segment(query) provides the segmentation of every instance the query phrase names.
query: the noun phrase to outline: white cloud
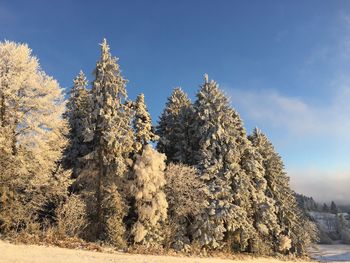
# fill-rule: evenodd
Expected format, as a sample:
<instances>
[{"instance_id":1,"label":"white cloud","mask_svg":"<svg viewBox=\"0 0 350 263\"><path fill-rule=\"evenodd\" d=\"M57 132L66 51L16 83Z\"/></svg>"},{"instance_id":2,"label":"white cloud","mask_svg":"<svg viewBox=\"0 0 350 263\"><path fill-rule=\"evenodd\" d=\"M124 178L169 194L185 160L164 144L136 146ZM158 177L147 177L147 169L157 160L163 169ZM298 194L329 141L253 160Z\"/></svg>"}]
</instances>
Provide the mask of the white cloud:
<instances>
[{"instance_id":1,"label":"white cloud","mask_svg":"<svg viewBox=\"0 0 350 263\"><path fill-rule=\"evenodd\" d=\"M274 90L267 90L253 91L233 89L226 89L233 99L233 104L244 117L258 126L274 132L273 141L279 141L279 148L284 154L287 164L293 158L293 165L287 165L288 174L291 179L291 185L295 191L312 197L321 202L328 202L333 200L339 203L350 203L350 154L350 83L344 80L332 83L333 91L329 96L328 102L321 105L315 105L302 98L286 96ZM345 167L340 170L339 166ZM318 160L321 156L325 157Z\"/></svg>"},{"instance_id":2,"label":"white cloud","mask_svg":"<svg viewBox=\"0 0 350 263\"><path fill-rule=\"evenodd\" d=\"M332 200L340 204L349 204L350 198L350 193L349 189L350 181L350 170L345 170L323 171L316 169L310 169L306 170L304 169L302 170L290 170L288 173L291 178L291 184L292 188L298 192L308 196L312 196L316 201L321 202L329 202Z\"/></svg>"},{"instance_id":3,"label":"white cloud","mask_svg":"<svg viewBox=\"0 0 350 263\"><path fill-rule=\"evenodd\" d=\"M234 107L244 114L245 117L253 121L259 126L268 126L281 129L287 133L302 136L333 136L340 138L347 137L350 133L350 80L343 79L331 84L331 91L328 98L323 105L314 104L304 99L294 97L286 96L275 90L251 90L233 89L225 88L226 92L232 97Z\"/></svg>"}]
</instances>

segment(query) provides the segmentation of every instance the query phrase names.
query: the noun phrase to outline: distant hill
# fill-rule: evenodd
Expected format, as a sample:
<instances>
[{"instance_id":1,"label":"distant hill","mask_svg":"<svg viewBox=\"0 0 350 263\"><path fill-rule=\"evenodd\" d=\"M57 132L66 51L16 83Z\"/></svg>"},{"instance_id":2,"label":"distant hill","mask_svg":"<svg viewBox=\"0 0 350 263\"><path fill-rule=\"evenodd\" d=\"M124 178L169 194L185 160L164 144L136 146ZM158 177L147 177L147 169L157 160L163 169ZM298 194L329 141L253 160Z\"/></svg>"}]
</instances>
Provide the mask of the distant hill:
<instances>
[{"instance_id":1,"label":"distant hill","mask_svg":"<svg viewBox=\"0 0 350 263\"><path fill-rule=\"evenodd\" d=\"M296 193L295 192L295 196L298 204L301 209L305 211L318 211L319 207L317 203L316 203L312 197L308 197L304 195Z\"/></svg>"},{"instance_id":2,"label":"distant hill","mask_svg":"<svg viewBox=\"0 0 350 263\"><path fill-rule=\"evenodd\" d=\"M311 197L296 193L295 195L298 204L301 209L308 218L315 222L318 227L320 235L320 243L327 244L339 243L343 243L350 244L350 223L349 206L337 206L333 201L328 204L325 203L323 204L318 203Z\"/></svg>"}]
</instances>

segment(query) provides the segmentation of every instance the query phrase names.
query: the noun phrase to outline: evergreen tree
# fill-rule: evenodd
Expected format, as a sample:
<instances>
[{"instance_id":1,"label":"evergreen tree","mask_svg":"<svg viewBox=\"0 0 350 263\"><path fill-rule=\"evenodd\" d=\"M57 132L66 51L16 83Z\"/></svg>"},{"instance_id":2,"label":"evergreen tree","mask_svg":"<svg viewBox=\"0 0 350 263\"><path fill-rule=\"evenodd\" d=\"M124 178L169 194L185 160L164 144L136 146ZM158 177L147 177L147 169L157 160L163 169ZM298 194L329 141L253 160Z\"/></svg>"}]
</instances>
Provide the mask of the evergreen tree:
<instances>
[{"instance_id":1,"label":"evergreen tree","mask_svg":"<svg viewBox=\"0 0 350 263\"><path fill-rule=\"evenodd\" d=\"M331 213L336 214L338 213L338 209L334 201L331 202L330 211Z\"/></svg>"},{"instance_id":2,"label":"evergreen tree","mask_svg":"<svg viewBox=\"0 0 350 263\"><path fill-rule=\"evenodd\" d=\"M144 94L139 94L136 99L134 108L135 114L133 122L133 125L135 133L134 149L135 153L139 154L141 153L144 146L151 142L153 142L157 140L157 136L154 132L150 115L147 109L144 98Z\"/></svg>"},{"instance_id":3,"label":"evergreen tree","mask_svg":"<svg viewBox=\"0 0 350 263\"><path fill-rule=\"evenodd\" d=\"M157 150L166 154L168 162L191 164L193 163L192 156L192 142L193 138L190 127L193 119L193 108L189 99L185 93L179 88L175 88L171 96L169 97L164 110L160 118L157 130L157 135L159 135L159 141L157 145Z\"/></svg>"},{"instance_id":4,"label":"evergreen tree","mask_svg":"<svg viewBox=\"0 0 350 263\"><path fill-rule=\"evenodd\" d=\"M342 213L336 216L336 228L340 238L341 239L343 244L350 244L350 232L349 223Z\"/></svg>"},{"instance_id":5,"label":"evergreen tree","mask_svg":"<svg viewBox=\"0 0 350 263\"><path fill-rule=\"evenodd\" d=\"M264 175L265 173L265 169L263 165L263 159L260 153L252 147L251 143L245 141L246 149L241 158L241 162L240 163L243 171L250 179L250 191L251 209L247 212L252 219L253 226L256 230L254 237L249 241L249 251L252 252L262 254L270 254L276 250L280 232L280 228L276 214L275 203L272 197L267 195L267 182Z\"/></svg>"},{"instance_id":6,"label":"evergreen tree","mask_svg":"<svg viewBox=\"0 0 350 263\"><path fill-rule=\"evenodd\" d=\"M74 85L70 92L70 96L67 103L65 117L68 121L69 127L69 132L68 136L69 142L68 146L65 151L64 165L66 169L73 169L73 176L77 177L79 171L82 167L82 163L81 158L87 154L88 154L88 145L84 141L84 131L85 123L89 113L89 92L87 89L87 85L88 83L84 74L81 70L78 75L74 80Z\"/></svg>"},{"instance_id":7,"label":"evergreen tree","mask_svg":"<svg viewBox=\"0 0 350 263\"><path fill-rule=\"evenodd\" d=\"M251 220L247 213L250 208L249 192L250 188L250 180L242 171L239 162L246 147L241 143L247 140L240 117L230 106L227 98L222 92L214 81L209 82L206 74L205 81L197 95L197 99L194 105L195 113L195 120L191 128L197 133L193 144L198 146L194 153L195 160L200 173L201 178L206 182L209 194L209 207L201 222L198 222L198 230L193 237L200 239L201 244L211 248L223 247L226 243L229 247L234 246L238 249L244 249L247 245L249 239L253 236L254 232Z\"/></svg>"},{"instance_id":8,"label":"evergreen tree","mask_svg":"<svg viewBox=\"0 0 350 263\"><path fill-rule=\"evenodd\" d=\"M274 199L275 203L275 212L277 216L279 225L281 229L280 241L283 236L291 240L291 251L302 254L305 253L308 242L311 242L315 234L313 233L315 229L314 225L306 219L300 210L297 204L294 193L291 189L289 183L289 178L284 170L284 165L282 159L275 150L272 144L264 134L258 129L254 129L253 133L249 137L249 138L253 145L263 158L263 165L265 169L265 173L264 175L267 183L266 194L269 197Z\"/></svg>"},{"instance_id":9,"label":"evergreen tree","mask_svg":"<svg viewBox=\"0 0 350 263\"><path fill-rule=\"evenodd\" d=\"M135 178L132 191L135 197L138 217L137 221L133 227L132 232L134 238L134 242L138 243L142 243L146 245L150 245L161 241L163 237L161 223L167 219L167 212L168 204L163 189L165 182L164 172L165 168L165 155L160 153L153 149L151 145L146 145L141 155L138 155L134 166Z\"/></svg>"},{"instance_id":10,"label":"evergreen tree","mask_svg":"<svg viewBox=\"0 0 350 263\"><path fill-rule=\"evenodd\" d=\"M323 205L322 211L325 212L329 212L330 211L329 208L325 202Z\"/></svg>"},{"instance_id":11,"label":"evergreen tree","mask_svg":"<svg viewBox=\"0 0 350 263\"><path fill-rule=\"evenodd\" d=\"M92 88L91 95L90 115L87 121L87 127L85 127L85 141L91 145L91 152L85 158L88 162L86 170L81 176L81 180L88 203L87 202L90 221L90 227L89 225L90 236L94 239L106 240L118 246L123 246L124 226L122 220L126 212L126 208L123 196L122 197L123 182L129 163L127 159L132 150L133 140L133 134L131 124L131 115L128 108L124 103L127 95L125 86L126 80L121 76L119 66L116 58L111 56L108 45L105 39L102 44L101 57L97 64L94 72L95 78Z\"/></svg>"}]
</instances>

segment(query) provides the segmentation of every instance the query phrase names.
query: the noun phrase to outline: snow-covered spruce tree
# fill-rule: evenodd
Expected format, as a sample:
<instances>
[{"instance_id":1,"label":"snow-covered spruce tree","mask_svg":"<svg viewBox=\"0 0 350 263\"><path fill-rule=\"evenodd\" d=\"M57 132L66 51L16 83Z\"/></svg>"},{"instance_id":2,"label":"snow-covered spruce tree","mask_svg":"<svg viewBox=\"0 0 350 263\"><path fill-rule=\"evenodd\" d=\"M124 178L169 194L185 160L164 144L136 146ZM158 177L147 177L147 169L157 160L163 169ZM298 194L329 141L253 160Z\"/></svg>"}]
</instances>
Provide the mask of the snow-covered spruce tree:
<instances>
[{"instance_id":1,"label":"snow-covered spruce tree","mask_svg":"<svg viewBox=\"0 0 350 263\"><path fill-rule=\"evenodd\" d=\"M166 156L153 149L151 145L146 145L143 150L141 155L137 156L136 161L134 165L135 179L133 186L132 192L135 197L136 203L136 207L138 218L132 229L132 234L134 238L134 242L149 246L158 244L163 240L162 229L162 224L167 218L167 211L168 205L163 190L165 183L164 171L166 166L165 163Z\"/></svg>"},{"instance_id":2,"label":"snow-covered spruce tree","mask_svg":"<svg viewBox=\"0 0 350 263\"><path fill-rule=\"evenodd\" d=\"M251 181L249 191L250 195L251 207L248 211L248 215L252 218L253 225L256 231L253 238L249 239L249 244L248 251L253 253L264 254L272 254L273 252L278 250L276 245L279 239L280 229L275 209L275 202L272 197L267 195L267 182L265 178L265 171L263 165L263 159L260 153L251 145L250 141L246 140L246 148L241 158L240 164L242 169Z\"/></svg>"},{"instance_id":3,"label":"snow-covered spruce tree","mask_svg":"<svg viewBox=\"0 0 350 263\"><path fill-rule=\"evenodd\" d=\"M82 192L87 202L88 215L90 220L88 228L88 234L89 238L94 240L98 239L107 241L117 246L124 246L124 240L123 238L125 230L122 220L126 212L126 207L124 199L122 195L123 181L129 165L128 158L132 150L133 142L133 133L131 125L131 115L128 107L124 104L127 94L125 86L127 82L121 75L117 59L111 55L109 47L105 39L101 45L101 56L97 64L94 72L95 76L92 87L91 94L90 114L85 129L85 142L89 143L92 151L84 157L87 161L86 167L79 177L78 180L84 190Z\"/></svg>"},{"instance_id":4,"label":"snow-covered spruce tree","mask_svg":"<svg viewBox=\"0 0 350 263\"><path fill-rule=\"evenodd\" d=\"M190 100L181 88L175 88L171 96L169 97L159 121L157 128L157 135L159 135L159 141L157 145L157 150L166 154L168 163L172 162L176 163L178 162L186 164L193 164L192 155L192 138L190 126L193 119L193 107Z\"/></svg>"},{"instance_id":5,"label":"snow-covered spruce tree","mask_svg":"<svg viewBox=\"0 0 350 263\"><path fill-rule=\"evenodd\" d=\"M134 150L136 154L141 154L143 147L149 143L157 140L158 136L154 132L150 115L148 111L145 103L144 94L139 94L136 99L134 108L135 114L133 121L133 125L135 136L134 146Z\"/></svg>"},{"instance_id":6,"label":"snow-covered spruce tree","mask_svg":"<svg viewBox=\"0 0 350 263\"><path fill-rule=\"evenodd\" d=\"M245 145L242 143L246 140L246 134L240 118L236 112L230 107L228 99L219 88L216 82L207 80L209 76L205 75L205 82L197 94L197 99L194 105L195 113L195 121L193 122L192 129L197 136L194 141L194 145L199 146L195 150L195 160L200 173L200 177L204 180L208 188L209 196L209 207L203 216L203 220L197 221L197 231L193 237L200 240L201 244L209 248L221 248L226 245L229 249L240 250L244 250L248 244L248 240L253 236L254 232L251 220L248 216L247 212L250 208L250 199L249 195L250 185L250 180L240 167L240 159L245 149Z\"/></svg>"},{"instance_id":7,"label":"snow-covered spruce tree","mask_svg":"<svg viewBox=\"0 0 350 263\"><path fill-rule=\"evenodd\" d=\"M39 218L48 217L47 213L49 194L60 191L60 187L57 183L60 172L57 168L66 140L64 135L66 124L62 117L64 107L62 91L56 80L46 75L40 67L37 59L27 45L6 41L0 43L0 130L1 138L0 143L1 153L0 176L1 185L0 226L1 230L24 230L30 222Z\"/></svg>"},{"instance_id":8,"label":"snow-covered spruce tree","mask_svg":"<svg viewBox=\"0 0 350 263\"><path fill-rule=\"evenodd\" d=\"M131 158L135 162L138 155L142 154L143 148L151 142L155 142L158 138L154 131L151 118L145 103L144 94L137 95L137 97L135 102L128 101L127 104L131 110L133 114L133 121L134 139L133 150ZM134 225L137 219L137 213L135 205L135 198L132 194L128 193L127 197L129 209L128 213L124 221L125 222L127 231L131 231L132 226ZM128 176L128 183L129 185L127 189L131 189L133 186L135 175L131 170Z\"/></svg>"},{"instance_id":9,"label":"snow-covered spruce tree","mask_svg":"<svg viewBox=\"0 0 350 263\"><path fill-rule=\"evenodd\" d=\"M264 175L267 183L266 194L269 197L274 199L275 203L275 211L281 231L279 239L280 241L280 252L293 252L299 254L304 254L309 243L313 241L313 239L317 238L316 228L313 224L307 220L298 207L294 194L289 185L289 178L284 169L284 165L281 158L274 148L272 144L264 134L258 129L254 129L253 133L249 137L249 139L255 148L262 156L265 173ZM286 238L287 239L291 240L290 246L284 246Z\"/></svg>"},{"instance_id":10,"label":"snow-covered spruce tree","mask_svg":"<svg viewBox=\"0 0 350 263\"><path fill-rule=\"evenodd\" d=\"M166 169L165 176L166 180L165 191L169 207L168 210L167 240L168 246L170 246L176 250L180 250L188 252L191 250L192 231L191 227L192 223L199 219L206 210L208 206L208 197L207 188L203 181L198 177L198 172L194 167L181 164L170 163Z\"/></svg>"},{"instance_id":11,"label":"snow-covered spruce tree","mask_svg":"<svg viewBox=\"0 0 350 263\"><path fill-rule=\"evenodd\" d=\"M86 155L89 151L87 143L84 142L84 130L86 123L86 118L88 118L89 102L89 92L87 88L88 83L84 73L80 71L77 77L73 80L74 85L71 90L66 106L66 111L64 115L68 122L69 126L69 130L68 137L69 141L68 146L65 150L63 163L65 168L73 170L73 177L76 178L83 164L81 158Z\"/></svg>"}]
</instances>

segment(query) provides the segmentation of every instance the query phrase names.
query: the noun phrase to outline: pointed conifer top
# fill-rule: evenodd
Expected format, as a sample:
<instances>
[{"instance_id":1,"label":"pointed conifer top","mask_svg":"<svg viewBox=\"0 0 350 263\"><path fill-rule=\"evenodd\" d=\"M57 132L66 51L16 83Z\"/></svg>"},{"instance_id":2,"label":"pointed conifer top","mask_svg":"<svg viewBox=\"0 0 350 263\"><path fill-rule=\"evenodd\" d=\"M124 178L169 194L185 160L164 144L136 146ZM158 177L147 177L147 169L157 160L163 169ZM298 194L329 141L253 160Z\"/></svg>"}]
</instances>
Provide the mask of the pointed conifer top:
<instances>
[{"instance_id":1,"label":"pointed conifer top","mask_svg":"<svg viewBox=\"0 0 350 263\"><path fill-rule=\"evenodd\" d=\"M253 133L255 133L257 135L261 135L262 133L261 129L257 127L255 127Z\"/></svg>"},{"instance_id":2,"label":"pointed conifer top","mask_svg":"<svg viewBox=\"0 0 350 263\"><path fill-rule=\"evenodd\" d=\"M209 83L209 77L207 73L204 74L205 83Z\"/></svg>"},{"instance_id":3,"label":"pointed conifer top","mask_svg":"<svg viewBox=\"0 0 350 263\"><path fill-rule=\"evenodd\" d=\"M107 54L107 58L109 56L110 48L107 42L106 38L105 37L100 45L101 47L101 53L102 57L106 56Z\"/></svg>"},{"instance_id":4,"label":"pointed conifer top","mask_svg":"<svg viewBox=\"0 0 350 263\"><path fill-rule=\"evenodd\" d=\"M145 97L144 99L144 95L145 94L141 93L137 96L136 100L137 102L141 102L144 103Z\"/></svg>"},{"instance_id":5,"label":"pointed conifer top","mask_svg":"<svg viewBox=\"0 0 350 263\"><path fill-rule=\"evenodd\" d=\"M77 75L73 81L74 85L74 87L78 89L81 88L86 88L86 87L88 83L85 75L83 71L81 69L78 75Z\"/></svg>"}]
</instances>

